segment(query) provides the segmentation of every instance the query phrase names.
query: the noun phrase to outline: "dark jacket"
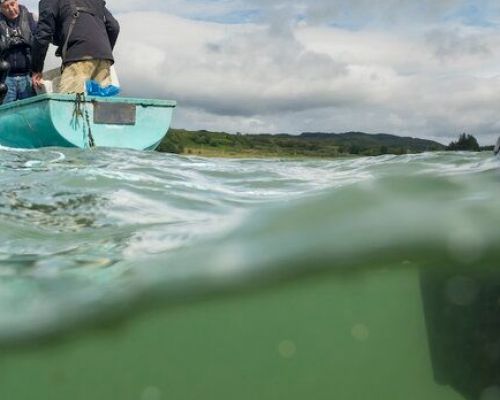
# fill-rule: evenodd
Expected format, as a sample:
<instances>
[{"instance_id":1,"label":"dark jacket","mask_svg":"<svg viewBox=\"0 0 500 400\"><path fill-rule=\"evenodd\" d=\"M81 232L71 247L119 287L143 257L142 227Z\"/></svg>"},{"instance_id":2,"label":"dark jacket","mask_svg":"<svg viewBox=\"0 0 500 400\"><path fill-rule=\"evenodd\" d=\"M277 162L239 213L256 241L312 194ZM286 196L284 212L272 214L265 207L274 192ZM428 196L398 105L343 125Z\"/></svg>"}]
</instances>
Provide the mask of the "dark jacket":
<instances>
[{"instance_id":1,"label":"dark jacket","mask_svg":"<svg viewBox=\"0 0 500 400\"><path fill-rule=\"evenodd\" d=\"M29 74L32 68L31 57L31 49L33 36L36 26L33 16L24 6L20 6L20 15L14 20L10 20L0 13L0 58L6 60L10 65L9 75Z\"/></svg>"},{"instance_id":2,"label":"dark jacket","mask_svg":"<svg viewBox=\"0 0 500 400\"><path fill-rule=\"evenodd\" d=\"M84 60L99 59L114 61L112 52L119 33L119 24L106 7L104 0L40 0L39 5L39 17L37 29L34 35L34 40L32 52L34 72L42 72L48 47L50 43L58 46L57 55L61 56L63 64Z\"/></svg>"}]
</instances>

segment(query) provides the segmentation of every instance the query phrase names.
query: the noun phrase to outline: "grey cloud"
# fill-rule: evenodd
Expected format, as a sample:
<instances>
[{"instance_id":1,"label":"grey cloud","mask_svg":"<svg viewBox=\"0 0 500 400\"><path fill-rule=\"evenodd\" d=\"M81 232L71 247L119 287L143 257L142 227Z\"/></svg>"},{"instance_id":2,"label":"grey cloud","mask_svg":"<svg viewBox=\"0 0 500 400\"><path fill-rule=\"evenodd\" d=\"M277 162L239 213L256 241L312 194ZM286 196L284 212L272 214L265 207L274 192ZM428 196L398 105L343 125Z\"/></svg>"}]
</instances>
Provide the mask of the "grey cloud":
<instances>
[{"instance_id":1,"label":"grey cloud","mask_svg":"<svg viewBox=\"0 0 500 400\"><path fill-rule=\"evenodd\" d=\"M492 50L489 45L487 37L484 34L470 33L465 32L457 28L451 29L435 29L426 34L426 40L433 53L438 59L443 60L451 59L454 60L461 57L468 56L487 56L492 54Z\"/></svg>"},{"instance_id":2,"label":"grey cloud","mask_svg":"<svg viewBox=\"0 0 500 400\"><path fill-rule=\"evenodd\" d=\"M197 68L205 68L210 84L205 78L195 79L196 71L192 71L192 81L179 86L170 85L170 94L185 106L198 108L217 115L247 116L273 114L286 111L298 111L336 105L354 104L362 100L357 93L347 93L340 97L335 89L330 89L327 80L333 80L346 74L345 67L324 56L302 51L301 55L282 48L274 54L262 50L243 52L240 56L228 55L228 49L221 46L212 44L209 48L215 60ZM137 96L144 92L161 97L165 95L157 83L148 80L128 79L125 75L121 83L128 88L126 93ZM239 63L221 62L218 66L215 57L221 57L230 60L234 57L238 57ZM168 72L172 68L167 64L162 69Z\"/></svg>"},{"instance_id":3,"label":"grey cloud","mask_svg":"<svg viewBox=\"0 0 500 400\"><path fill-rule=\"evenodd\" d=\"M353 103L361 100L355 91L339 96L334 87L337 81L343 79L348 73L346 65L337 62L329 56L309 51L290 34L275 35L271 28L253 27L242 30L237 29L231 34L220 34L218 27L210 26L205 28L214 32L205 36L197 36L202 47L194 53L183 53L173 57L168 51L157 49L157 53L163 51L167 55L157 68L158 77L162 75L162 71L171 71L161 78L173 96L186 106L198 108L217 115L236 115L245 116L269 114L286 111L295 111L323 107L339 103ZM127 93L137 95L145 91L157 95L161 88L153 79L139 80L136 75L126 74L122 79L122 84L128 88ZM120 47L119 57L128 59L132 56L127 53ZM160 37L166 33L159 29L156 35Z\"/></svg>"}]
</instances>

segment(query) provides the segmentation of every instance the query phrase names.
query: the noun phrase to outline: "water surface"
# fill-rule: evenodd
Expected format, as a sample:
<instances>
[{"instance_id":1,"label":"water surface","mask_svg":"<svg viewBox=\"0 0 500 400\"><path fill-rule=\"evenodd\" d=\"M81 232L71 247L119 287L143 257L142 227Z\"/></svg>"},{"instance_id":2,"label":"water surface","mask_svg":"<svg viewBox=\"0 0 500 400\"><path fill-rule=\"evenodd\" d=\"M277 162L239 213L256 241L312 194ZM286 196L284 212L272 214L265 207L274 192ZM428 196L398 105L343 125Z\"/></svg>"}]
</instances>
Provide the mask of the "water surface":
<instances>
[{"instance_id":1,"label":"water surface","mask_svg":"<svg viewBox=\"0 0 500 400\"><path fill-rule=\"evenodd\" d=\"M169 296L197 286L210 290L226 285L243 284L247 280L286 276L305 270L329 268L372 268L379 265L410 262L428 266L496 264L500 239L500 160L487 153L441 153L332 160L252 160L210 159L120 150L85 151L70 149L48 149L32 151L16 151L4 149L0 153L0 340L42 334L95 314L97 303L101 312L126 298L133 299L155 291Z\"/></svg>"}]
</instances>

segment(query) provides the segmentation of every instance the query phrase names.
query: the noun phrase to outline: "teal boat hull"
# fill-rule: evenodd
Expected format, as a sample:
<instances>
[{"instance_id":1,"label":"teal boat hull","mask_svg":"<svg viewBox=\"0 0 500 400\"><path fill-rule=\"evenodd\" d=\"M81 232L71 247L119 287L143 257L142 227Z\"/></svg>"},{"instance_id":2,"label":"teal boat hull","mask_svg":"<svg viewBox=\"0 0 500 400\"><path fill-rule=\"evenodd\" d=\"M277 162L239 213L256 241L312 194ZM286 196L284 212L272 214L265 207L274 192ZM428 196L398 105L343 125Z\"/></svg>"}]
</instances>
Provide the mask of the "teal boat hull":
<instances>
[{"instance_id":1,"label":"teal boat hull","mask_svg":"<svg viewBox=\"0 0 500 400\"><path fill-rule=\"evenodd\" d=\"M168 132L176 102L168 100L153 100L118 97L105 98L88 96L84 101L77 102L77 96L73 94L45 94L0 106L0 146L17 148L68 147L86 148L95 146L102 147L125 148L139 150L154 150Z\"/></svg>"}]
</instances>

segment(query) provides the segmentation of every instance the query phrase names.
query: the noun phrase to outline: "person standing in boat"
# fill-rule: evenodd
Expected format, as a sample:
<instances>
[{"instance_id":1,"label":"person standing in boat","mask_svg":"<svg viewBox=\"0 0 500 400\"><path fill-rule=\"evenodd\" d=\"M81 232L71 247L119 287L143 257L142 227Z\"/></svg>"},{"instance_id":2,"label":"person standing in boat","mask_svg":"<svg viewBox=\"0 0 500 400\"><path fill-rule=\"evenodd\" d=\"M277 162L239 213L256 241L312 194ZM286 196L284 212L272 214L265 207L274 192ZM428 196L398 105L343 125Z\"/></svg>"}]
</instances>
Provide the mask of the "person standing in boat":
<instances>
[{"instance_id":1,"label":"person standing in boat","mask_svg":"<svg viewBox=\"0 0 500 400\"><path fill-rule=\"evenodd\" d=\"M111 77L110 68L114 61L112 52L118 37L120 28L117 21L106 7L105 0L41 0L39 4L39 17L37 29L34 35L33 50L33 85L40 88L43 82L42 74L45 59L49 44L52 43L58 47L56 55L62 58L62 74L59 88L59 92L66 93L80 93L84 91L85 81L90 80L95 80L105 87L111 83Z\"/></svg>"},{"instance_id":2,"label":"person standing in boat","mask_svg":"<svg viewBox=\"0 0 500 400\"><path fill-rule=\"evenodd\" d=\"M32 59L31 52L33 32L36 28L35 18L26 8L18 3L18 0L0 0L0 59L5 60L10 66L5 82L7 89L3 104L27 98L35 95L32 85Z\"/></svg>"}]
</instances>

